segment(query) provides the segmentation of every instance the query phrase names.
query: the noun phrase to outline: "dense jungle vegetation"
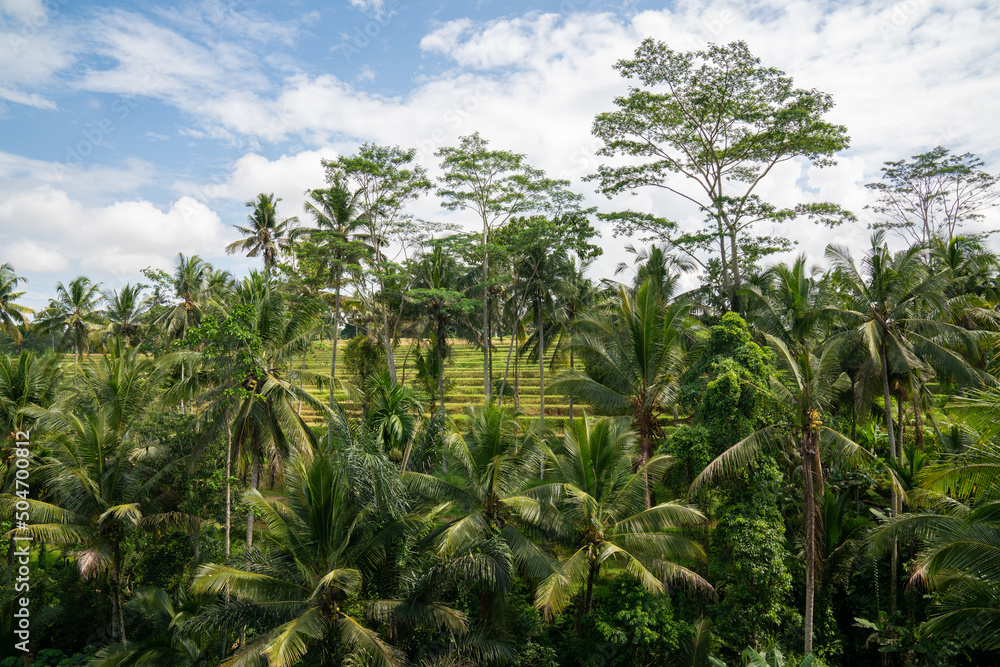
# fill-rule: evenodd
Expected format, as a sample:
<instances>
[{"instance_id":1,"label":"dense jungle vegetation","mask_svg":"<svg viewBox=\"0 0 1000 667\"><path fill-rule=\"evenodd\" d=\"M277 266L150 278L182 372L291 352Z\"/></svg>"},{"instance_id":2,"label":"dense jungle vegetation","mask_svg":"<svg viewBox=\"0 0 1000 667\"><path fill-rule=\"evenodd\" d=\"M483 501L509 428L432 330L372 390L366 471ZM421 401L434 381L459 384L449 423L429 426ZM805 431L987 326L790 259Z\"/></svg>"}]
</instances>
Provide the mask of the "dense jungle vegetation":
<instances>
[{"instance_id":1,"label":"dense jungle vegetation","mask_svg":"<svg viewBox=\"0 0 1000 667\"><path fill-rule=\"evenodd\" d=\"M850 145L847 130L826 120L833 99L763 65L740 42L688 54L649 39L616 67L633 87L593 121L603 164L589 180L606 196L655 188L705 214L704 228L693 231L651 212L587 210L579 193L475 133L438 152L440 177L432 178L411 149L368 144L325 164L328 181L311 190L303 214L285 218L274 195L256 196L229 252L260 259L260 269L237 278L196 256L178 255L172 273L147 267L142 283L103 287L84 276L56 285L49 307L33 312L23 305L23 282L13 261L0 267L0 482L5 568L0 665L418 665L431 666L992 665L1000 646L1000 260L980 228L998 199L997 180L976 156L939 148L885 164L872 192L870 241L863 248L827 247L824 263L773 261L791 248L781 224L862 225L835 201L781 208L761 197L773 167L790 159L823 168ZM592 278L597 220L624 242L616 281ZM474 225L472 233L413 218L407 211L418 197L433 197ZM19 598L31 598L28 652L15 646ZM17 587L20 544L30 544L30 590Z\"/></svg>"}]
</instances>

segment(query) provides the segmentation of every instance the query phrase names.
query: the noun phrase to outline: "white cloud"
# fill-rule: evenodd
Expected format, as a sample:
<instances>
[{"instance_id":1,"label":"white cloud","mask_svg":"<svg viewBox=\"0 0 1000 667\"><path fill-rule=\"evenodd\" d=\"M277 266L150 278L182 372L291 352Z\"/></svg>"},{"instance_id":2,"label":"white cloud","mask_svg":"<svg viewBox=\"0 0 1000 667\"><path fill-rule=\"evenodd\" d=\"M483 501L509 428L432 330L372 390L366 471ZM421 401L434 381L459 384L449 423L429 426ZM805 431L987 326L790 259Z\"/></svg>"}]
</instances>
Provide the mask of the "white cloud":
<instances>
[{"instance_id":1,"label":"white cloud","mask_svg":"<svg viewBox=\"0 0 1000 667\"><path fill-rule=\"evenodd\" d=\"M7 197L0 203L0 226L6 237L0 249L0 262L11 261L19 272L34 274L66 274L71 271L86 273L96 281L106 281L109 276L126 275L137 276L139 269L149 265L169 269L177 252L215 256L221 255L225 230L218 215L204 204L189 197L180 197L164 210L142 199L115 202L105 206L88 206L57 189L45 186Z\"/></svg>"}]
</instances>

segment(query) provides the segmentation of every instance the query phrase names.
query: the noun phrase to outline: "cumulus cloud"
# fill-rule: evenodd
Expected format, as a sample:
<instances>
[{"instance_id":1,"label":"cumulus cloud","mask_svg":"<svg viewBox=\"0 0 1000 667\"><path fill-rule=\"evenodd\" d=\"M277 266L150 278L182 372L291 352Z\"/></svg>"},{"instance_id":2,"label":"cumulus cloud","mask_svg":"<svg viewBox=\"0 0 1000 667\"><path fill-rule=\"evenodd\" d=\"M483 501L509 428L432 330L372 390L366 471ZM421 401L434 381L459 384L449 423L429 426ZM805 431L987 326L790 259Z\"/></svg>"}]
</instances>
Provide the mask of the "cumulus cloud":
<instances>
[{"instance_id":1,"label":"cumulus cloud","mask_svg":"<svg viewBox=\"0 0 1000 667\"><path fill-rule=\"evenodd\" d=\"M114 275L138 276L139 269L148 266L169 269L177 252L215 256L220 254L226 232L218 215L204 204L190 197L181 197L164 209L144 200L119 201L103 206L89 206L52 187L45 186L4 198L0 206L0 227L5 235L0 251L0 262L12 262L18 271L36 276L55 275L54 279L61 279L73 272L86 273L98 281Z\"/></svg>"}]
</instances>

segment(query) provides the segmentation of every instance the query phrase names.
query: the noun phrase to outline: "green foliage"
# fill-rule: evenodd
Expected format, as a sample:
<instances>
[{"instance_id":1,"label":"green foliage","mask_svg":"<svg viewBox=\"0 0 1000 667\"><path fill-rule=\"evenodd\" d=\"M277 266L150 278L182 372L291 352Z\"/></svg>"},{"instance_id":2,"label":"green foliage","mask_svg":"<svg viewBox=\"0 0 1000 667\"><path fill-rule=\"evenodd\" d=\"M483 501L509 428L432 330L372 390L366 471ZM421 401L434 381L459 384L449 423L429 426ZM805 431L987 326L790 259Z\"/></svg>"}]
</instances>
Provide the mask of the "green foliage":
<instances>
[{"instance_id":1,"label":"green foliage","mask_svg":"<svg viewBox=\"0 0 1000 667\"><path fill-rule=\"evenodd\" d=\"M683 404L694 405L698 423L708 430L713 458L758 428L764 401L763 391L768 385L771 355L753 341L746 323L737 313L727 312L721 319L719 324L712 326L699 360L688 369L681 378L681 399Z\"/></svg>"},{"instance_id":2,"label":"green foliage","mask_svg":"<svg viewBox=\"0 0 1000 667\"><path fill-rule=\"evenodd\" d=\"M701 425L693 425L683 424L677 428L665 438L657 453L671 455L676 462L674 467L668 472L667 482L671 489L684 493L696 475L708 465L715 455L708 429Z\"/></svg>"},{"instance_id":3,"label":"green foliage","mask_svg":"<svg viewBox=\"0 0 1000 667\"><path fill-rule=\"evenodd\" d=\"M719 595L719 601L714 607L713 614L718 633L724 644L731 649L746 646L765 647L773 644L781 633L790 611L788 606L792 577L785 563L787 556L784 533L784 520L777 501L783 478L774 460L764 457L744 472L722 494L715 515L717 522L713 535L709 577L714 583Z\"/></svg>"},{"instance_id":4,"label":"green foliage","mask_svg":"<svg viewBox=\"0 0 1000 667\"><path fill-rule=\"evenodd\" d=\"M83 667L90 664L96 649L88 646L84 651L67 656L62 650L50 648L40 650L34 656L34 660L31 664L35 667ZM21 657L11 657L0 660L0 667L22 667L24 663Z\"/></svg>"},{"instance_id":5,"label":"green foliage","mask_svg":"<svg viewBox=\"0 0 1000 667\"><path fill-rule=\"evenodd\" d=\"M372 382L377 374L387 370L385 348L370 337L365 335L359 335L349 340L343 347L343 365L358 383L358 387L363 393L367 394Z\"/></svg>"},{"instance_id":6,"label":"green foliage","mask_svg":"<svg viewBox=\"0 0 1000 667\"><path fill-rule=\"evenodd\" d=\"M653 595L630 577L603 580L594 586L594 610L584 618L582 638L573 632L571 623L565 622L558 626L562 633L560 649L560 665L607 667L649 667L668 664L677 652L683 639L690 633L690 625L676 618L671 598L666 595Z\"/></svg>"}]
</instances>

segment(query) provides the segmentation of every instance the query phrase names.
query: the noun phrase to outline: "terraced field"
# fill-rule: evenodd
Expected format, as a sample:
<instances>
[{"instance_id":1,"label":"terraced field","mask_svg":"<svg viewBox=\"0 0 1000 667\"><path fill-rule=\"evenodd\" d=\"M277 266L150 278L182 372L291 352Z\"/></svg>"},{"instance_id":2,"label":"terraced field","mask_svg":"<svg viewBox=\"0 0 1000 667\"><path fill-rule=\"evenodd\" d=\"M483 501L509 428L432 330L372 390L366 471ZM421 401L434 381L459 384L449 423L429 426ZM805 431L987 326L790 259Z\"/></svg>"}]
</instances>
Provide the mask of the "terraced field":
<instances>
[{"instance_id":1,"label":"terraced field","mask_svg":"<svg viewBox=\"0 0 1000 667\"><path fill-rule=\"evenodd\" d=\"M452 383L447 395L446 408L453 417L461 419L469 405L481 405L483 398L482 373L483 356L481 352L467 342L453 341L451 359L446 364L445 375ZM519 418L528 422L539 417L539 388L537 363L526 363L522 360L519 385ZM546 426L561 432L563 423L569 419L569 399L559 395L545 395ZM420 390L413 382L416 371L413 354L408 354L411 341L403 340L396 352L397 375L404 385ZM330 341L314 342L305 364L307 371L328 375L332 345ZM495 341L494 366L494 377L502 380L509 342ZM349 414L357 414L360 408L338 390L335 395ZM323 421L319 414L303 408L303 414L311 424ZM313 387L309 390L324 403L328 400L328 390ZM337 371L337 380L352 381L338 358ZM513 359L508 384L512 385L514 381ZM507 397L503 403L513 405L513 397ZM338 357L343 349L343 340L338 347ZM551 378L551 371L546 367L546 379ZM574 413L579 415L579 406Z\"/></svg>"}]
</instances>

